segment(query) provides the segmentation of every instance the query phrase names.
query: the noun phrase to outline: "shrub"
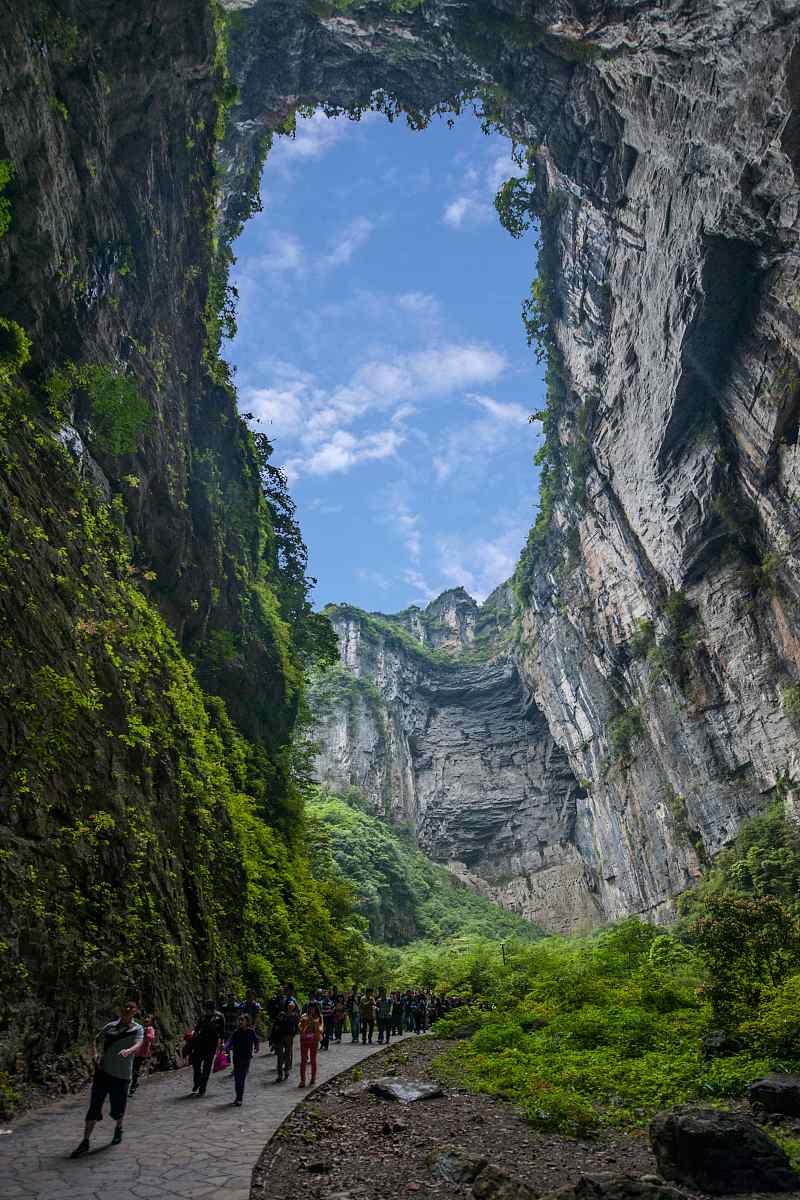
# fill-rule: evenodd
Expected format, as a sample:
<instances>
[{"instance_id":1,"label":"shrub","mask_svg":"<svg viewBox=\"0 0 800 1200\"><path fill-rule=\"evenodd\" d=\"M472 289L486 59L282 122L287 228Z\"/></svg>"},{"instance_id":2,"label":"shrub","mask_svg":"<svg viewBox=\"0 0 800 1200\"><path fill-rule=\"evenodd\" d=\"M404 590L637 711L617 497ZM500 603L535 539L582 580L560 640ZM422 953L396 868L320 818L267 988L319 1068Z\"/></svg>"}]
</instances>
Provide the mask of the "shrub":
<instances>
[{"instance_id":1,"label":"shrub","mask_svg":"<svg viewBox=\"0 0 800 1200\"><path fill-rule=\"evenodd\" d=\"M93 437L98 447L116 456L135 453L141 437L151 418L149 402L141 395L132 379L113 369L97 366L84 367L82 383L89 400Z\"/></svg>"},{"instance_id":2,"label":"shrub","mask_svg":"<svg viewBox=\"0 0 800 1200\"><path fill-rule=\"evenodd\" d=\"M133 379L119 369L92 364L80 366L69 364L53 371L45 388L50 401L50 411L55 419L64 419L66 402L76 392L83 392L89 404L90 440L97 449L116 456L135 453L143 433L152 418L148 400L140 394Z\"/></svg>"},{"instance_id":3,"label":"shrub","mask_svg":"<svg viewBox=\"0 0 800 1200\"><path fill-rule=\"evenodd\" d=\"M795 722L800 723L800 685L793 685L782 690L782 706L788 717Z\"/></svg>"},{"instance_id":4,"label":"shrub","mask_svg":"<svg viewBox=\"0 0 800 1200\"><path fill-rule=\"evenodd\" d=\"M793 1058L800 1058L800 974L793 974L769 994L768 998L762 1002L757 1016L741 1025L738 1031L754 1049L766 1055Z\"/></svg>"},{"instance_id":5,"label":"shrub","mask_svg":"<svg viewBox=\"0 0 800 1200\"><path fill-rule=\"evenodd\" d=\"M639 710L635 707L629 707L619 716L611 721L609 727L609 740L612 757L617 760L623 760L628 758L630 754L632 743L643 734L644 728Z\"/></svg>"},{"instance_id":6,"label":"shrub","mask_svg":"<svg viewBox=\"0 0 800 1200\"><path fill-rule=\"evenodd\" d=\"M655 630L654 621L643 618L635 622L631 636L628 641L628 646L632 659L643 659L647 657L648 653L655 643Z\"/></svg>"},{"instance_id":7,"label":"shrub","mask_svg":"<svg viewBox=\"0 0 800 1200\"><path fill-rule=\"evenodd\" d=\"M7 232L11 224L11 201L3 193L13 178L14 174L13 164L8 160L0 160L0 238Z\"/></svg>"},{"instance_id":8,"label":"shrub","mask_svg":"<svg viewBox=\"0 0 800 1200\"><path fill-rule=\"evenodd\" d=\"M30 359L31 342L22 327L14 321L0 316L0 385L10 383L12 378L21 370Z\"/></svg>"},{"instance_id":9,"label":"shrub","mask_svg":"<svg viewBox=\"0 0 800 1200\"><path fill-rule=\"evenodd\" d=\"M712 897L706 904L704 915L697 920L690 931L706 964L709 977L707 992L715 1019L723 1028L732 1028L750 1015L765 991L775 987L800 967L800 923L788 908L773 896L751 897Z\"/></svg>"}]
</instances>

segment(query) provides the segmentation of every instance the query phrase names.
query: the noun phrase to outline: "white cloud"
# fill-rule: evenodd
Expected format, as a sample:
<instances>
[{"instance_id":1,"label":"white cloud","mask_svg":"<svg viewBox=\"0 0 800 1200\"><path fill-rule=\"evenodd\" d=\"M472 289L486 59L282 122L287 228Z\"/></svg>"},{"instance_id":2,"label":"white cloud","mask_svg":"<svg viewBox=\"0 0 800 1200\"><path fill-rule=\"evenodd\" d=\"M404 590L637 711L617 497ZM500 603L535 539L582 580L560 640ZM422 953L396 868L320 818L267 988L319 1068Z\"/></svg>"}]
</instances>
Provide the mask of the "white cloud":
<instances>
[{"instance_id":1,"label":"white cloud","mask_svg":"<svg viewBox=\"0 0 800 1200\"><path fill-rule=\"evenodd\" d=\"M293 164L307 162L320 158L346 137L351 128L349 121L327 118L322 111L318 110L310 117L297 119L295 136L276 136L267 160L267 180L274 169L285 170Z\"/></svg>"},{"instance_id":2,"label":"white cloud","mask_svg":"<svg viewBox=\"0 0 800 1200\"><path fill-rule=\"evenodd\" d=\"M356 576L361 579L372 584L383 591L389 590L392 585L390 578L382 572L371 568L361 567L356 567L355 572Z\"/></svg>"},{"instance_id":3,"label":"white cloud","mask_svg":"<svg viewBox=\"0 0 800 1200\"><path fill-rule=\"evenodd\" d=\"M393 424L399 424L413 416L419 411L413 404L405 404L399 407L392 415L391 419Z\"/></svg>"},{"instance_id":4,"label":"white cloud","mask_svg":"<svg viewBox=\"0 0 800 1200\"><path fill-rule=\"evenodd\" d=\"M455 230L459 230L465 227L483 223L490 219L490 211L487 204L483 200L476 197L462 195L453 200L445 209L442 220L444 224Z\"/></svg>"},{"instance_id":5,"label":"white cloud","mask_svg":"<svg viewBox=\"0 0 800 1200\"><path fill-rule=\"evenodd\" d=\"M343 505L340 503L331 503L319 497L315 497L304 506L309 511L317 512L322 515L334 515L343 511Z\"/></svg>"},{"instance_id":6,"label":"white cloud","mask_svg":"<svg viewBox=\"0 0 800 1200\"><path fill-rule=\"evenodd\" d=\"M362 461L391 456L405 439L402 424L424 400L449 395L472 386L493 382L508 368L505 357L493 349L476 343L446 343L432 349L373 358L359 367L349 381L332 389L323 388L312 374L285 362L264 360L249 375L266 377L266 383L254 383L241 389L243 411L252 411L257 421L269 423L275 433L297 442L286 468L295 480L301 473L322 474L345 472ZM392 427L376 433L356 434L349 428L364 417L389 410Z\"/></svg>"},{"instance_id":7,"label":"white cloud","mask_svg":"<svg viewBox=\"0 0 800 1200\"><path fill-rule=\"evenodd\" d=\"M396 302L398 308L402 311L427 321L432 321L438 319L440 312L440 306L436 298L429 294L420 292L408 292L398 296Z\"/></svg>"},{"instance_id":8,"label":"white cloud","mask_svg":"<svg viewBox=\"0 0 800 1200\"><path fill-rule=\"evenodd\" d=\"M509 178L522 176L525 172L515 163L509 151L504 150L496 154L490 162L486 171L485 179L489 194L493 198L501 187Z\"/></svg>"},{"instance_id":9,"label":"white cloud","mask_svg":"<svg viewBox=\"0 0 800 1200\"><path fill-rule=\"evenodd\" d=\"M303 398L300 386L283 388L257 388L249 389L246 394L246 402L257 422L271 425L274 433L278 435L295 436L300 433L303 423Z\"/></svg>"},{"instance_id":10,"label":"white cloud","mask_svg":"<svg viewBox=\"0 0 800 1200\"><path fill-rule=\"evenodd\" d=\"M302 244L294 234L275 230L268 235L266 253L247 259L246 272L250 275L263 272L272 273L299 273L306 267L306 256Z\"/></svg>"},{"instance_id":11,"label":"white cloud","mask_svg":"<svg viewBox=\"0 0 800 1200\"><path fill-rule=\"evenodd\" d=\"M474 344L446 345L411 356L410 366L418 382L435 393L442 394L480 383L492 382L502 375L507 365L504 356L491 348Z\"/></svg>"},{"instance_id":12,"label":"white cloud","mask_svg":"<svg viewBox=\"0 0 800 1200\"><path fill-rule=\"evenodd\" d=\"M467 399L480 410L480 415L447 431L431 457L431 464L437 483L442 484L456 477L463 486L472 486L486 475L488 469L496 469L497 464L492 462L492 457L519 445L521 427L528 427L528 414L524 406L511 402L503 403L488 395L468 394ZM535 424L532 432L539 432Z\"/></svg>"},{"instance_id":13,"label":"white cloud","mask_svg":"<svg viewBox=\"0 0 800 1200\"><path fill-rule=\"evenodd\" d=\"M479 395L468 397L479 405L487 414L499 422L526 425L529 420L529 414L524 407L518 404L500 402L489 396Z\"/></svg>"},{"instance_id":14,"label":"white cloud","mask_svg":"<svg viewBox=\"0 0 800 1200\"><path fill-rule=\"evenodd\" d=\"M395 512L395 520L397 527L400 531L406 549L411 558L418 562L421 555L422 547L422 536L419 524L420 520L419 515L405 511Z\"/></svg>"},{"instance_id":15,"label":"white cloud","mask_svg":"<svg viewBox=\"0 0 800 1200\"><path fill-rule=\"evenodd\" d=\"M350 262L353 256L369 239L375 227L374 223L365 217L357 217L337 236L335 248L325 258L326 265L335 266L345 265Z\"/></svg>"},{"instance_id":16,"label":"white cloud","mask_svg":"<svg viewBox=\"0 0 800 1200\"><path fill-rule=\"evenodd\" d=\"M346 430L338 430L305 460L294 460L292 466L295 479L301 472L313 475L327 475L346 471L360 462L385 459L393 456L404 440L402 435L395 430L387 429L358 437Z\"/></svg>"},{"instance_id":17,"label":"white cloud","mask_svg":"<svg viewBox=\"0 0 800 1200\"><path fill-rule=\"evenodd\" d=\"M468 541L459 536L443 537L437 541L437 555L442 576L449 586L463 586L477 601L482 602L493 589L510 577L515 568L525 536L525 529L520 525L513 525L490 539L475 538Z\"/></svg>"},{"instance_id":18,"label":"white cloud","mask_svg":"<svg viewBox=\"0 0 800 1200\"><path fill-rule=\"evenodd\" d=\"M410 568L403 571L403 579L407 583L424 598L426 602L435 598L441 593L431 586L418 569Z\"/></svg>"},{"instance_id":19,"label":"white cloud","mask_svg":"<svg viewBox=\"0 0 800 1200\"><path fill-rule=\"evenodd\" d=\"M432 464L438 483L444 482L451 476L454 465L454 461L443 455L434 455L432 459Z\"/></svg>"},{"instance_id":20,"label":"white cloud","mask_svg":"<svg viewBox=\"0 0 800 1200\"><path fill-rule=\"evenodd\" d=\"M478 166L472 165L463 172L458 181L459 193L445 208L442 219L444 224L456 231L465 230L494 219L493 200L502 184L509 178L525 174L514 162L509 149L504 146L501 150L493 149L488 160Z\"/></svg>"}]
</instances>

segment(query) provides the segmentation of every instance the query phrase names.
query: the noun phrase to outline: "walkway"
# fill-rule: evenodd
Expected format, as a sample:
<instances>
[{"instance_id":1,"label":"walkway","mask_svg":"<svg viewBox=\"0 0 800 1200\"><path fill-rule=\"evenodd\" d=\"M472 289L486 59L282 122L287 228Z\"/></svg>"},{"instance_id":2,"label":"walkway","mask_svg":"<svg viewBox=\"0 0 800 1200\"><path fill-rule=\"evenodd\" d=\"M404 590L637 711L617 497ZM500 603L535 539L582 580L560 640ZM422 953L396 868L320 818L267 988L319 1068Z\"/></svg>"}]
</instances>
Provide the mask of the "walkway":
<instances>
[{"instance_id":1,"label":"walkway","mask_svg":"<svg viewBox=\"0 0 800 1200\"><path fill-rule=\"evenodd\" d=\"M286 1116L312 1089L298 1090L297 1042L295 1046L295 1065L287 1083L274 1085L275 1058L262 1052L252 1063L242 1108L233 1107L233 1082L228 1071L212 1076L206 1098L190 1096L191 1070L187 1068L147 1078L129 1103L122 1145L110 1146L113 1123L107 1118L95 1129L90 1156L72 1161L67 1156L80 1139L88 1095L74 1096L53 1103L11 1124L12 1134L0 1134L0 1192L3 1200L249 1200L251 1174L265 1144ZM319 1054L318 1084L383 1048L379 1046L352 1045L347 1034L343 1043Z\"/></svg>"}]
</instances>

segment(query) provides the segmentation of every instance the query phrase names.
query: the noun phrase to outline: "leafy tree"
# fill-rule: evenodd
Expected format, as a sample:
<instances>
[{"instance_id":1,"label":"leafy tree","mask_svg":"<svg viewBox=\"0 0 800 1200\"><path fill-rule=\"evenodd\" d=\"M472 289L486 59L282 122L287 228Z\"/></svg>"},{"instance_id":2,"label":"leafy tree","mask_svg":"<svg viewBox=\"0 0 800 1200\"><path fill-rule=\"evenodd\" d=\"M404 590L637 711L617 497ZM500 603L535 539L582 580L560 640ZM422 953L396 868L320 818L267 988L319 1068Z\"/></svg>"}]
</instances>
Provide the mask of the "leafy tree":
<instances>
[{"instance_id":1,"label":"leafy tree","mask_svg":"<svg viewBox=\"0 0 800 1200\"><path fill-rule=\"evenodd\" d=\"M338 642L331 623L325 615L314 611L309 598L317 580L307 575L308 555L296 517L296 506L290 494L285 473L270 462L273 450L271 443L264 433L252 433L258 460L262 489L270 515L273 539L268 549L269 581L277 597L282 616L291 629L295 646L306 662L318 666L333 664L339 660Z\"/></svg>"},{"instance_id":2,"label":"leafy tree","mask_svg":"<svg viewBox=\"0 0 800 1200\"><path fill-rule=\"evenodd\" d=\"M765 988L774 988L800 967L800 922L784 904L770 895L754 898L714 897L707 902L705 914L689 929L708 970L707 992L715 1018L725 1027L732 1027L755 1010Z\"/></svg>"}]
</instances>

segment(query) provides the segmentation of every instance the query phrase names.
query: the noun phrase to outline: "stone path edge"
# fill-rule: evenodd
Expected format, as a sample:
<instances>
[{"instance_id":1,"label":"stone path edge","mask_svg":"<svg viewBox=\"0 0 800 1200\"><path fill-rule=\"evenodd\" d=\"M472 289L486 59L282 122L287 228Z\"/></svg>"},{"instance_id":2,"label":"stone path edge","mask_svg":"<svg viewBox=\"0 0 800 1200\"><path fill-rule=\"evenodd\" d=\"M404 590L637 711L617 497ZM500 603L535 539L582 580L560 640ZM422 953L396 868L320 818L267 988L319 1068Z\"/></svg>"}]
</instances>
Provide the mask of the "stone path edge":
<instances>
[{"instance_id":1,"label":"stone path edge","mask_svg":"<svg viewBox=\"0 0 800 1200\"><path fill-rule=\"evenodd\" d=\"M279 1136L284 1126L305 1104L310 1103L315 1095L358 1066L357 1062L348 1066L343 1067L300 1097L295 1105L285 1116L266 1141L253 1168L251 1184L251 1200L262 1200L266 1193L263 1189L259 1194L255 1189L260 1186L262 1181L257 1178L265 1158L272 1144ZM362 1062L367 1058L371 1060L376 1059L389 1051L396 1045L400 1045L413 1034L406 1034L396 1038L387 1045L382 1045L372 1053L357 1061Z\"/></svg>"}]
</instances>

